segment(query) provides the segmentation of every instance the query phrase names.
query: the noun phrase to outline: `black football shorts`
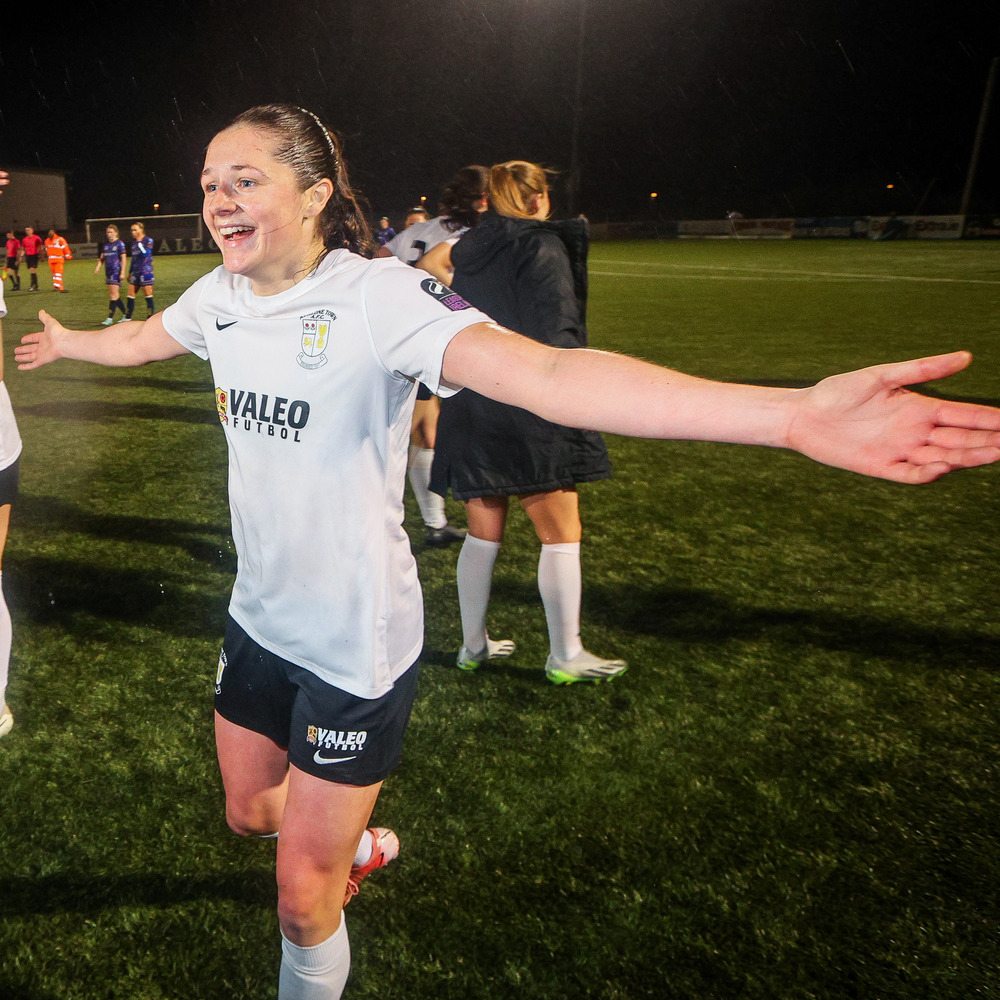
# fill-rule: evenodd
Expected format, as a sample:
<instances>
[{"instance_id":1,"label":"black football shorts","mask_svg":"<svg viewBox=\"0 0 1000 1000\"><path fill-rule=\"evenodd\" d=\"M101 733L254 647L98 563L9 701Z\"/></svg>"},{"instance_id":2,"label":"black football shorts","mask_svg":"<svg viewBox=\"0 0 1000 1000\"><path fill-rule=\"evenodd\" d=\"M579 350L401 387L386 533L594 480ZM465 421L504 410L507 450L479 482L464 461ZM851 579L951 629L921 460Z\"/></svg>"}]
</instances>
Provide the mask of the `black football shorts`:
<instances>
[{"instance_id":1,"label":"black football shorts","mask_svg":"<svg viewBox=\"0 0 1000 1000\"><path fill-rule=\"evenodd\" d=\"M414 663L396 682L392 690L378 699L359 698L327 683L313 673L261 647L230 617L227 625L215 684L215 708L223 718L237 725L263 735L288 752L289 762L308 774L337 783L364 786L383 780L399 765L404 737L416 693L418 664Z\"/></svg>"}]
</instances>

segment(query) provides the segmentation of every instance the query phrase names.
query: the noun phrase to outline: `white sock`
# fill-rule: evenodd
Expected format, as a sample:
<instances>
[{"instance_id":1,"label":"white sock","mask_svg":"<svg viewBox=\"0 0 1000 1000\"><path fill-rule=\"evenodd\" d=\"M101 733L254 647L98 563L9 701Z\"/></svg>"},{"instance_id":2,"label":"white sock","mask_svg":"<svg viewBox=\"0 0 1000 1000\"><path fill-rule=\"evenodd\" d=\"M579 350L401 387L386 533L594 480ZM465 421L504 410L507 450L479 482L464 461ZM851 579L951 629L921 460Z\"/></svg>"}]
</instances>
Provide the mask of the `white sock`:
<instances>
[{"instance_id":1,"label":"white sock","mask_svg":"<svg viewBox=\"0 0 1000 1000\"><path fill-rule=\"evenodd\" d=\"M0 573L0 708L3 704L9 673L9 663L12 641L12 625L10 613L2 592L2 573Z\"/></svg>"},{"instance_id":2,"label":"white sock","mask_svg":"<svg viewBox=\"0 0 1000 1000\"><path fill-rule=\"evenodd\" d=\"M487 634L486 625L486 614L491 591L493 569L501 544L473 537L470 533L464 540L457 562L457 580L463 635L463 644L470 653L478 653L486 647Z\"/></svg>"},{"instance_id":3,"label":"white sock","mask_svg":"<svg viewBox=\"0 0 1000 1000\"><path fill-rule=\"evenodd\" d=\"M425 449L411 444L409 452L408 477L425 524L429 528L439 529L445 527L447 523L444 498L430 490L429 486L434 453L433 449Z\"/></svg>"},{"instance_id":4,"label":"white sock","mask_svg":"<svg viewBox=\"0 0 1000 1000\"><path fill-rule=\"evenodd\" d=\"M340 925L335 933L325 941L310 947L304 947L293 944L282 933L282 957L279 975L278 1000L340 1000L350 969L350 948L345 919L342 914Z\"/></svg>"},{"instance_id":5,"label":"white sock","mask_svg":"<svg viewBox=\"0 0 1000 1000\"><path fill-rule=\"evenodd\" d=\"M366 864L370 859L374 851L374 838L367 830L362 834L353 862L353 866L360 866Z\"/></svg>"},{"instance_id":6,"label":"white sock","mask_svg":"<svg viewBox=\"0 0 1000 1000\"><path fill-rule=\"evenodd\" d=\"M551 653L557 658L565 661L574 658L583 648L580 638L580 609L582 594L582 576L580 560L580 543L556 543L542 546L538 568L538 585L545 612L549 635Z\"/></svg>"}]
</instances>

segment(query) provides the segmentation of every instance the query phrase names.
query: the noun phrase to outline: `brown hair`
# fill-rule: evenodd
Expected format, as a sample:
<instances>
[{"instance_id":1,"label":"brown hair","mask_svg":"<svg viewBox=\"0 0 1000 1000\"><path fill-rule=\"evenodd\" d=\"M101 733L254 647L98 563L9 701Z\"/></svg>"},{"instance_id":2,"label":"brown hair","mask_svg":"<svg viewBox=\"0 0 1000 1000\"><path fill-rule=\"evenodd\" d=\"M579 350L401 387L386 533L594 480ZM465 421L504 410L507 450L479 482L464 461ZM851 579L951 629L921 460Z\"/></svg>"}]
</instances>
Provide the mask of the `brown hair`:
<instances>
[{"instance_id":1,"label":"brown hair","mask_svg":"<svg viewBox=\"0 0 1000 1000\"><path fill-rule=\"evenodd\" d=\"M472 165L461 169L443 189L440 202L440 212L449 218L443 225L452 232L464 227L470 228L478 224L480 217L477 205L487 192L489 173L486 167L479 165Z\"/></svg>"},{"instance_id":2,"label":"brown hair","mask_svg":"<svg viewBox=\"0 0 1000 1000\"><path fill-rule=\"evenodd\" d=\"M238 115L226 128L247 127L266 132L275 137L274 157L292 169L303 191L324 178L331 179L334 191L317 221L324 248L328 250L345 248L368 258L375 256L376 248L367 220L359 204L359 196L350 186L346 165L342 159L340 141L312 112L290 104L269 104L252 108Z\"/></svg>"}]
</instances>

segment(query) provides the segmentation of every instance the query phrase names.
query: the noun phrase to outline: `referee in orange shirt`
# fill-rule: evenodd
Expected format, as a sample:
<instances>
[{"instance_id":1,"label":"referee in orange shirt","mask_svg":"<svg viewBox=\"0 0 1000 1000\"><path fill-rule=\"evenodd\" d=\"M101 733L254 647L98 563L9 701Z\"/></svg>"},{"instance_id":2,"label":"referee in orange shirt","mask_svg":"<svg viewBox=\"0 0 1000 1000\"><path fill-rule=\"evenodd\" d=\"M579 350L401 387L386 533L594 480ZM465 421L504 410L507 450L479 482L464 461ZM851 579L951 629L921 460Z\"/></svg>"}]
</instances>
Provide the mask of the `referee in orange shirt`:
<instances>
[{"instance_id":1,"label":"referee in orange shirt","mask_svg":"<svg viewBox=\"0 0 1000 1000\"><path fill-rule=\"evenodd\" d=\"M72 258L71 249L65 239L57 234L54 229L50 229L44 242L49 266L52 273L53 286L57 292L66 292L63 276L64 262Z\"/></svg>"}]
</instances>

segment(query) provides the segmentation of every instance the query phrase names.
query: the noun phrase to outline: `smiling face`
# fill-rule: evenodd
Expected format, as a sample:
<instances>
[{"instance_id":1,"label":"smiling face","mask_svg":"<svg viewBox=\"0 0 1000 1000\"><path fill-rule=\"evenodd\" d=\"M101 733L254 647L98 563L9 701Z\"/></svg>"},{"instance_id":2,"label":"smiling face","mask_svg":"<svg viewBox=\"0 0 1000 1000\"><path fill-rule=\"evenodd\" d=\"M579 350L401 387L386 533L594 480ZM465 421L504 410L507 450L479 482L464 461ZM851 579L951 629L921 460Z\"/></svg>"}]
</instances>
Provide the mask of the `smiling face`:
<instances>
[{"instance_id":1,"label":"smiling face","mask_svg":"<svg viewBox=\"0 0 1000 1000\"><path fill-rule=\"evenodd\" d=\"M256 295L271 295L290 287L313 269L324 248L315 222L333 191L331 181L324 179L302 191L292 168L274 157L274 143L266 132L238 125L219 133L208 148L202 178L204 196L203 217L223 255L223 264L229 272L250 277Z\"/></svg>"}]
</instances>

